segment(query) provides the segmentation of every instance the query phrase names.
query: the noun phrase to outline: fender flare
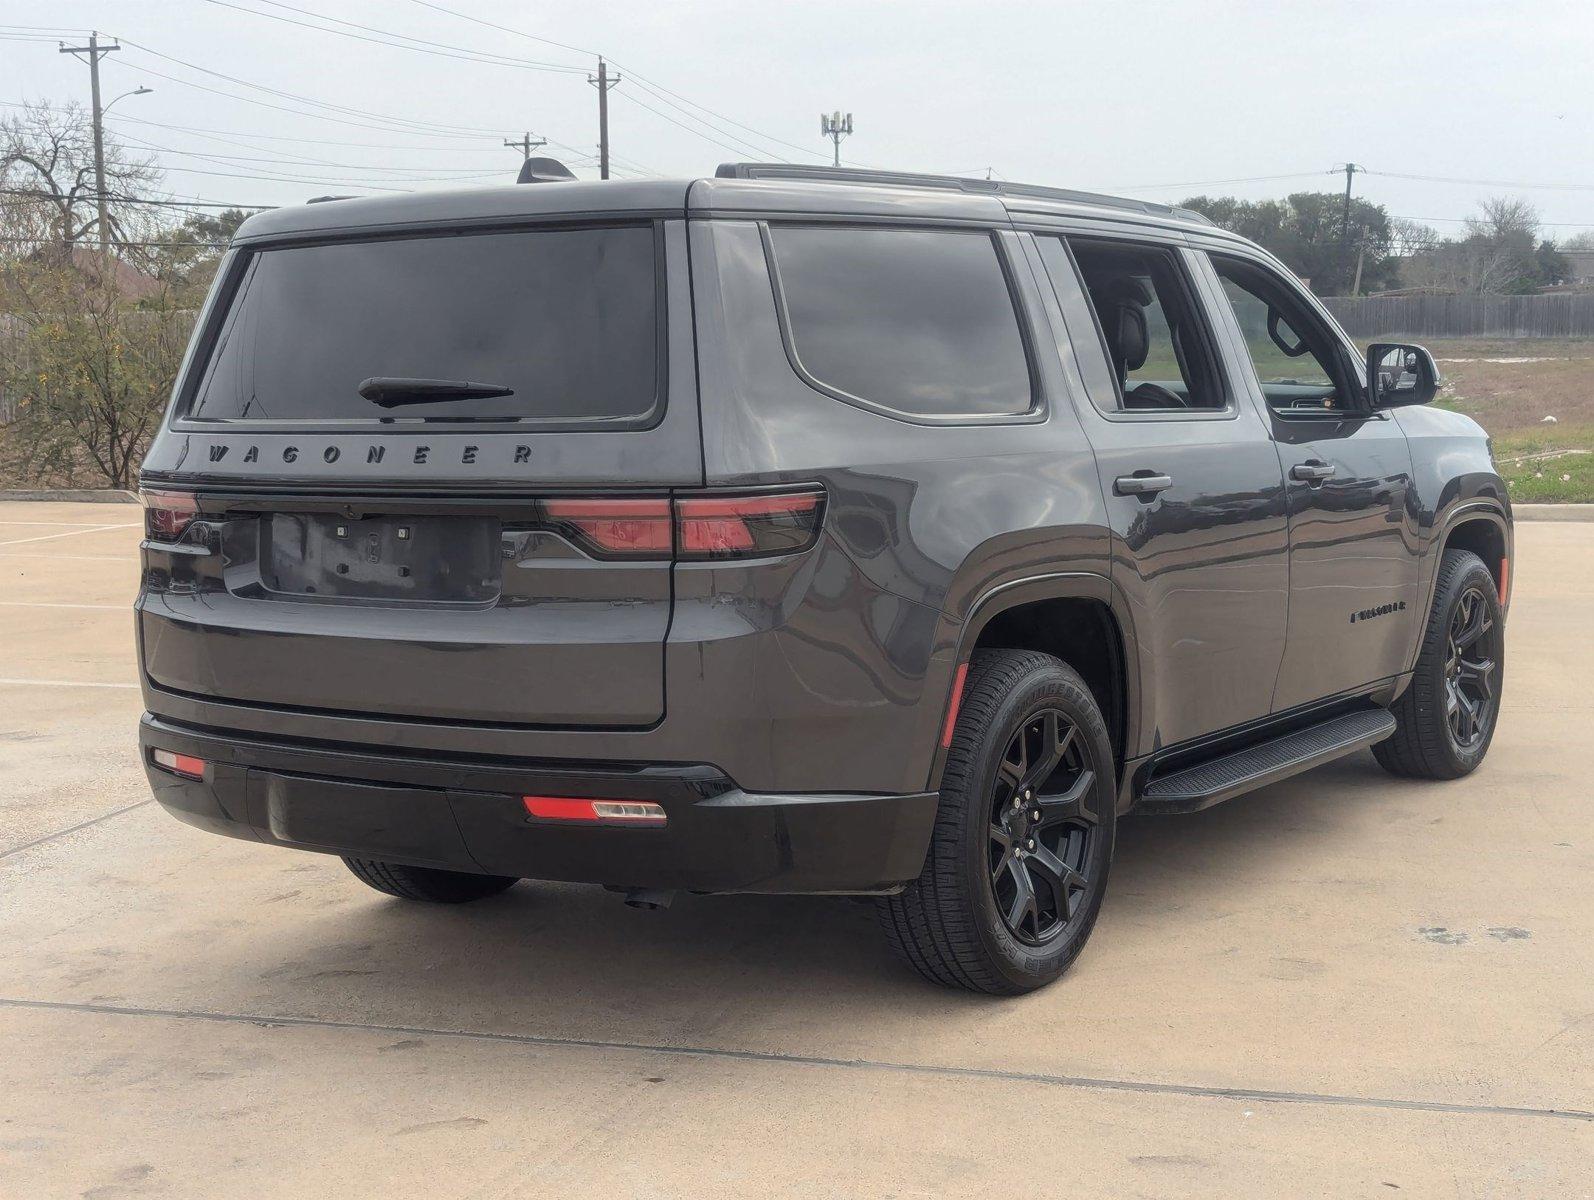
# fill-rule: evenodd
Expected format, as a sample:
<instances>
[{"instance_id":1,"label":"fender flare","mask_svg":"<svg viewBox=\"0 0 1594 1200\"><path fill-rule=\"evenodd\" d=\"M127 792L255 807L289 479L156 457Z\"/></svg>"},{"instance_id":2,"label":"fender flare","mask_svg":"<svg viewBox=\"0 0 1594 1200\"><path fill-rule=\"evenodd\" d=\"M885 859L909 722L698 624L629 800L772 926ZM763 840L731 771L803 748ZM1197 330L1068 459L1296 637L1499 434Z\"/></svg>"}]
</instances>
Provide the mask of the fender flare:
<instances>
[{"instance_id":1,"label":"fender flare","mask_svg":"<svg viewBox=\"0 0 1594 1200\"><path fill-rule=\"evenodd\" d=\"M1514 553L1514 539L1512 522L1498 503L1491 499L1478 498L1459 502L1446 512L1443 520L1434 524L1435 532L1430 542L1425 582L1423 586L1422 621L1407 660L1406 671L1414 669L1422 638L1422 632L1432 606L1437 585L1443 547L1458 526L1475 522L1490 522L1500 531L1508 559Z\"/></svg>"},{"instance_id":2,"label":"fender flare","mask_svg":"<svg viewBox=\"0 0 1594 1200\"><path fill-rule=\"evenodd\" d=\"M1092 600L1105 605L1118 630L1123 686L1122 756L1126 762L1134 761L1147 714L1141 667L1142 656L1131 611L1126 598L1107 576L1099 573L1063 571L1019 578L995 584L982 591L971 606L959 630L956 649L938 731L949 730L954 714L955 695L976 642L990 621L1003 612L1037 601L1064 599ZM939 788L947 750L944 736L938 740L928 785L931 791Z\"/></svg>"}]
</instances>

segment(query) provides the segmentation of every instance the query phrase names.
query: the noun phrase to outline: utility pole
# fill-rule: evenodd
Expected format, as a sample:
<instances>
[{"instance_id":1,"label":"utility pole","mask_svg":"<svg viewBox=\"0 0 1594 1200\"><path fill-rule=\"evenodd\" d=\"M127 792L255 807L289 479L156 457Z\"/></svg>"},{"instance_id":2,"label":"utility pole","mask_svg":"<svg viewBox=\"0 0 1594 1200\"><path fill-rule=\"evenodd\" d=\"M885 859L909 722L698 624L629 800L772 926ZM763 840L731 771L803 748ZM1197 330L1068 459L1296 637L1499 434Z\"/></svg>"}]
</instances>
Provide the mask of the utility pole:
<instances>
[{"instance_id":1,"label":"utility pole","mask_svg":"<svg viewBox=\"0 0 1594 1200\"><path fill-rule=\"evenodd\" d=\"M853 115L849 112L844 115L838 110L831 115L821 114L821 136L829 137L833 143L833 166L840 167L839 149L840 141L853 132Z\"/></svg>"},{"instance_id":2,"label":"utility pole","mask_svg":"<svg viewBox=\"0 0 1594 1200\"><path fill-rule=\"evenodd\" d=\"M98 220L97 224L102 254L108 258L110 251L110 239L104 158L103 129L99 64L102 57L121 48L118 43L99 44L96 32L92 32L87 46L70 47L62 44L58 52L86 58L91 74L92 127L95 167Z\"/></svg>"},{"instance_id":3,"label":"utility pole","mask_svg":"<svg viewBox=\"0 0 1594 1200\"><path fill-rule=\"evenodd\" d=\"M533 149L538 149L547 145L546 139L533 139L531 134L527 130L522 139L516 140L505 139L503 144L508 148L519 149L523 151L523 159L529 159Z\"/></svg>"},{"instance_id":4,"label":"utility pole","mask_svg":"<svg viewBox=\"0 0 1594 1200\"><path fill-rule=\"evenodd\" d=\"M1344 167L1346 180L1343 209L1342 228L1342 245L1347 266L1349 265L1350 244L1351 200L1352 184L1354 174L1364 169L1352 162L1347 162Z\"/></svg>"},{"instance_id":5,"label":"utility pole","mask_svg":"<svg viewBox=\"0 0 1594 1200\"><path fill-rule=\"evenodd\" d=\"M599 100L599 144L600 178L606 180L610 177L609 164L608 103L608 92L621 81L620 75L609 75L604 58L600 56L598 60L598 72L596 76L589 76L588 82L597 87Z\"/></svg>"}]
</instances>

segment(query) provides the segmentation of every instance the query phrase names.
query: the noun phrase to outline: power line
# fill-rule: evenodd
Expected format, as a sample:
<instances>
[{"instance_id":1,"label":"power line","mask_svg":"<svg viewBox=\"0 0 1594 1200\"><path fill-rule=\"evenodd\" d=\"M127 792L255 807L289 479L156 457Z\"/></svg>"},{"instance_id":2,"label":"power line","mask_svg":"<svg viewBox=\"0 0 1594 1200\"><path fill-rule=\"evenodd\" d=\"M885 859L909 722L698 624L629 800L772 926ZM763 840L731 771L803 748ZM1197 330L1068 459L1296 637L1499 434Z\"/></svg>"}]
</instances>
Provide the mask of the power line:
<instances>
[{"instance_id":1,"label":"power line","mask_svg":"<svg viewBox=\"0 0 1594 1200\"><path fill-rule=\"evenodd\" d=\"M631 95L620 93L621 98L696 136L700 137L738 156L748 153L745 148L737 147L689 126L669 114L651 106Z\"/></svg>"},{"instance_id":2,"label":"power line","mask_svg":"<svg viewBox=\"0 0 1594 1200\"><path fill-rule=\"evenodd\" d=\"M257 0L262 3L324 21L381 35L381 37L371 37L260 11L222 0L207 0L208 3L267 19L369 43L483 64L562 73L583 73L582 67L520 59L430 41L316 13L272 0Z\"/></svg>"},{"instance_id":3,"label":"power line","mask_svg":"<svg viewBox=\"0 0 1594 1200\"><path fill-rule=\"evenodd\" d=\"M335 18L322 16L294 6L283 3L278 0L256 0L257 3L268 4L273 7L284 9L321 20L333 22L379 35L384 38L398 38L423 44L412 46L399 46L396 42L379 41L375 39L354 34L348 34L341 30L329 29L319 25L312 25L302 21L296 21L289 18L279 17L274 14L262 12L233 3L228 0L207 0L209 3L266 18L284 21L290 24L299 25L307 28L318 29L323 32L332 33L353 37L363 41L376 41L376 44L393 45L399 48L418 50L424 52L435 52L424 49L429 46L445 47L449 50L461 50L471 57L472 61L490 62L499 65L519 66L528 64L528 60L515 59L508 56L494 55L484 56L478 52L471 51L467 48L454 46L444 43L433 42L428 39L413 38L409 35L397 33L393 31L358 23L345 21ZM746 140L719 127L699 116L688 111L679 104L668 98L664 93L669 91L661 85L650 85L644 78L638 77L638 84L658 101L676 110L689 120L697 122L704 125L725 137L738 142L746 142ZM737 154L748 153L747 149L727 145L725 141L709 137L698 130L673 119L643 103L641 106L653 112L670 120L686 131L710 141ZM553 64L540 64L549 69L555 69L568 72L580 70L576 68ZM767 149L746 143L754 154L761 157L769 153ZM609 88L603 88L603 93L600 97L600 109L606 108L606 93ZM686 102L711 114L714 111L690 101ZM813 150L793 146L806 154L813 154ZM601 131L601 117L600 120L600 143L607 141ZM479 23L502 29L507 27L492 26L490 22L476 21ZM729 118L720 118L733 124L741 124ZM600 148L600 174L603 155ZM447 57L462 57L458 54L448 54ZM535 39L541 41L546 41L546 39ZM464 14L450 14L462 16ZM439 7L429 5L427 7ZM531 35L521 35L530 37ZM741 128L751 128L745 126Z\"/></svg>"},{"instance_id":4,"label":"power line","mask_svg":"<svg viewBox=\"0 0 1594 1200\"><path fill-rule=\"evenodd\" d=\"M1316 177L1327 174L1338 174L1340 169L1329 171L1314 171L1247 177L1152 184L1124 185L1112 187L1106 190L1113 192L1148 190L1166 190L1245 183L1270 182L1301 178Z\"/></svg>"},{"instance_id":5,"label":"power line","mask_svg":"<svg viewBox=\"0 0 1594 1200\"><path fill-rule=\"evenodd\" d=\"M177 77L143 65L140 70L150 75L191 88L236 101L250 104L297 116L385 132L410 133L425 132L428 136L451 137L467 140L480 140L482 135L471 135L430 130L423 131L394 126L352 120L323 113L305 111L238 94Z\"/></svg>"},{"instance_id":6,"label":"power line","mask_svg":"<svg viewBox=\"0 0 1594 1200\"><path fill-rule=\"evenodd\" d=\"M1534 183L1511 181L1441 177L1358 168L1365 173L1390 178L1412 181L1475 186L1490 186L1536 190L1577 191L1594 190L1594 184L1560 183Z\"/></svg>"},{"instance_id":7,"label":"power line","mask_svg":"<svg viewBox=\"0 0 1594 1200\"><path fill-rule=\"evenodd\" d=\"M780 144L808 156L826 157L812 148L798 145L759 130L689 99L627 65L609 60L627 72L632 79L662 102L682 112L680 106L656 94L661 92L769 142ZM410 0L415 4L482 26L576 53L598 56L598 51L575 46L500 24L426 0ZM745 152L683 125L684 129L735 153ZM716 127L699 117L692 117L710 128ZM727 130L717 129L723 136L734 137ZM767 150L755 147L756 153L762 156Z\"/></svg>"},{"instance_id":8,"label":"power line","mask_svg":"<svg viewBox=\"0 0 1594 1200\"><path fill-rule=\"evenodd\" d=\"M124 133L122 137L137 147L164 153L193 158L223 166L254 162L290 166L334 166L349 170L378 172L390 174L416 170L416 168L377 166L333 161L323 159L255 157L187 151L159 145ZM474 167L434 168L465 179L504 173L503 172Z\"/></svg>"},{"instance_id":9,"label":"power line","mask_svg":"<svg viewBox=\"0 0 1594 1200\"><path fill-rule=\"evenodd\" d=\"M332 103L259 84L205 68L154 50L125 37L123 42L139 51L205 74L286 99L367 119L360 121L321 112L305 112L200 84L144 67L139 69L182 85L248 103L301 116L364 128L378 129L382 131L467 140L491 137L497 140L510 131L418 121ZM549 138L549 144L578 153L574 148ZM368 124L372 120L385 123L376 125Z\"/></svg>"},{"instance_id":10,"label":"power line","mask_svg":"<svg viewBox=\"0 0 1594 1200\"><path fill-rule=\"evenodd\" d=\"M329 111L386 123L390 132L425 133L434 136L451 137L490 136L497 138L511 131L478 127L458 126L394 116L325 101L256 83L191 63L155 50L131 39L122 38L126 45L163 60L239 86ZM179 78L162 75L174 82L269 107L280 107L248 97L232 94ZM328 120L339 120L322 114L296 112L302 116L312 116Z\"/></svg>"},{"instance_id":11,"label":"power line","mask_svg":"<svg viewBox=\"0 0 1594 1200\"><path fill-rule=\"evenodd\" d=\"M1476 217L1425 217L1403 216L1392 214L1393 219L1420 222L1455 224L1466 224L1479 218ZM1568 222L1539 220L1536 224L1540 227L1561 228L1594 228L1594 222Z\"/></svg>"},{"instance_id":12,"label":"power line","mask_svg":"<svg viewBox=\"0 0 1594 1200\"><path fill-rule=\"evenodd\" d=\"M687 119L694 121L724 138L748 148L738 149L716 138L707 136L699 130L684 125L680 127L715 144L739 154L750 152L759 157L780 157L779 153L758 145L746 138L696 115L671 99L660 90L649 84L646 78L632 72L631 76L632 82L657 101L673 109ZM659 115L668 117L663 112L649 108ZM816 153L810 149L803 152L810 154Z\"/></svg>"},{"instance_id":13,"label":"power line","mask_svg":"<svg viewBox=\"0 0 1594 1200\"><path fill-rule=\"evenodd\" d=\"M112 202L160 207L210 209L269 210L280 206L241 203L204 201L196 198L169 199L137 198L108 193L106 198ZM59 200L60 196L42 189L0 188L0 194L40 199ZM98 196L93 193L85 193L77 198L88 201L96 200Z\"/></svg>"},{"instance_id":14,"label":"power line","mask_svg":"<svg viewBox=\"0 0 1594 1200\"><path fill-rule=\"evenodd\" d=\"M122 114L110 119L117 123L125 121L181 132L214 136L219 140L238 138L249 140L284 141L315 145L436 153L471 153L487 155L494 152L489 148L469 146L419 146L389 143L376 143L308 138L294 135L275 135L249 131L219 130L158 122ZM7 106L22 107L13 103Z\"/></svg>"},{"instance_id":15,"label":"power line","mask_svg":"<svg viewBox=\"0 0 1594 1200\"><path fill-rule=\"evenodd\" d=\"M574 46L505 26L425 0L411 0L411 2L482 26L509 33L590 57L598 57L598 51Z\"/></svg>"},{"instance_id":16,"label":"power line","mask_svg":"<svg viewBox=\"0 0 1594 1200\"><path fill-rule=\"evenodd\" d=\"M225 249L229 243L189 241L180 241L130 240L118 239L117 243L118 247L161 248L194 248ZM42 246L57 246L65 244L60 239L46 236L34 237L9 235L0 237L0 242L16 244L34 244Z\"/></svg>"}]
</instances>

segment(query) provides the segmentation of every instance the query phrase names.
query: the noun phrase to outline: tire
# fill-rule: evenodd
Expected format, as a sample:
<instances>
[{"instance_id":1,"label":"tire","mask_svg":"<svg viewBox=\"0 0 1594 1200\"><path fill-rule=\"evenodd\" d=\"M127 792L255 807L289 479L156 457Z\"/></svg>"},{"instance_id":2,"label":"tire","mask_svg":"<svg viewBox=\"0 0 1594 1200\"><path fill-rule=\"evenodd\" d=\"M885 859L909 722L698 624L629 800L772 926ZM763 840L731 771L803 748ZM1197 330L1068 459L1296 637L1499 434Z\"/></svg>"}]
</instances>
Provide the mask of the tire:
<instances>
[{"instance_id":1,"label":"tire","mask_svg":"<svg viewBox=\"0 0 1594 1200\"><path fill-rule=\"evenodd\" d=\"M1433 600L1411 684L1390 710L1398 722L1395 734L1372 747L1376 759L1389 773L1404 777L1449 780L1469 774L1482 762L1492 740L1498 713L1504 661L1503 618L1495 580L1483 562L1470 551L1453 549L1444 551ZM1463 622L1462 606L1470 603L1482 628L1477 639L1459 653L1453 636L1457 625ZM1471 737L1466 737L1468 721L1455 701L1457 687L1466 707L1477 704ZM1478 665L1488 661L1487 671Z\"/></svg>"},{"instance_id":2,"label":"tire","mask_svg":"<svg viewBox=\"0 0 1594 1200\"><path fill-rule=\"evenodd\" d=\"M517 878L418 867L375 860L344 857L342 861L356 877L377 891L406 900L445 904L457 904L485 898L502 892L518 882Z\"/></svg>"},{"instance_id":3,"label":"tire","mask_svg":"<svg viewBox=\"0 0 1594 1200\"><path fill-rule=\"evenodd\" d=\"M1034 651L986 650L973 655L943 775L938 812L926 861L919 878L898 895L879 899L876 910L890 945L904 961L932 982L990 994L1021 994L1053 982L1075 961L1093 928L1104 896L1115 833L1116 774L1109 736L1097 704L1079 674L1054 657ZM1065 750L1054 771L1042 779L1049 750L1060 743ZM1028 875L1031 900L1026 902L1020 880ZM1026 781L1035 799L1024 802Z\"/></svg>"}]
</instances>

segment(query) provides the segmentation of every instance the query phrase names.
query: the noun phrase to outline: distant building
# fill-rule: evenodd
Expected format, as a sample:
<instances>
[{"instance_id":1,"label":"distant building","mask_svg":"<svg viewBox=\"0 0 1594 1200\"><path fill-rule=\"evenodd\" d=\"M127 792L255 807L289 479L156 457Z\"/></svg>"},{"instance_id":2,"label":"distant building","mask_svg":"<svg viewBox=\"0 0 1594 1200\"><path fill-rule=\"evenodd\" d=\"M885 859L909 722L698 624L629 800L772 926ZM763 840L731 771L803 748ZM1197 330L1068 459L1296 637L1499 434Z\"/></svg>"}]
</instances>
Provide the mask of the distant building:
<instances>
[{"instance_id":1,"label":"distant building","mask_svg":"<svg viewBox=\"0 0 1594 1200\"><path fill-rule=\"evenodd\" d=\"M1567 282L1573 284L1594 285L1594 249L1579 249L1575 250L1562 250L1561 253L1570 266Z\"/></svg>"},{"instance_id":2,"label":"distant building","mask_svg":"<svg viewBox=\"0 0 1594 1200\"><path fill-rule=\"evenodd\" d=\"M129 262L113 256L111 260L112 272L111 279L116 292L123 300L136 303L158 294L163 286L158 279ZM88 278L98 280L104 268L105 257L97 247L73 245L68 252L65 247L58 244L38 249L28 256L32 262L59 264L63 253L69 253L72 266L79 273Z\"/></svg>"},{"instance_id":3,"label":"distant building","mask_svg":"<svg viewBox=\"0 0 1594 1200\"><path fill-rule=\"evenodd\" d=\"M161 291L162 285L157 279L128 262L119 258L112 258L112 283L117 293L125 300L135 302L145 299ZM98 249L76 246L71 251L73 265L83 274L98 278L102 270L105 259Z\"/></svg>"}]
</instances>

